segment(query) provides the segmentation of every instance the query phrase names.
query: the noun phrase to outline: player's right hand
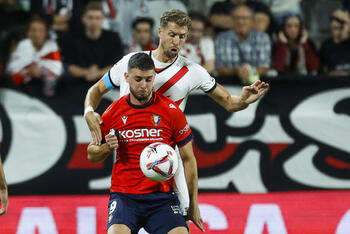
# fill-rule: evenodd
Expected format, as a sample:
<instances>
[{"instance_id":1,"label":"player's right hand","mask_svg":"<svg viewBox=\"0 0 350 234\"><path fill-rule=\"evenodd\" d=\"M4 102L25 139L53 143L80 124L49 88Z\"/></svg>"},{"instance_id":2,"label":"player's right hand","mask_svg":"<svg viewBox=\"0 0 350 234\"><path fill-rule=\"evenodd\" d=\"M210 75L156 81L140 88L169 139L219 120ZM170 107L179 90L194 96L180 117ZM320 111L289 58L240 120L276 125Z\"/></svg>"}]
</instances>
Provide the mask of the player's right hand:
<instances>
[{"instance_id":1,"label":"player's right hand","mask_svg":"<svg viewBox=\"0 0 350 234\"><path fill-rule=\"evenodd\" d=\"M114 150L114 149L118 148L118 139L116 135L107 134L105 137L106 142L108 145L110 150Z\"/></svg>"},{"instance_id":2,"label":"player's right hand","mask_svg":"<svg viewBox=\"0 0 350 234\"><path fill-rule=\"evenodd\" d=\"M91 111L91 112L86 113L85 118L85 119L90 130L91 135L93 140L96 144L97 145L101 145L102 137L101 129L100 128L100 124L102 124L103 123L101 118L99 114Z\"/></svg>"},{"instance_id":3,"label":"player's right hand","mask_svg":"<svg viewBox=\"0 0 350 234\"><path fill-rule=\"evenodd\" d=\"M187 216L202 232L206 232L205 231L203 227L203 221L201 217L198 205L194 206L190 206L188 210Z\"/></svg>"},{"instance_id":4,"label":"player's right hand","mask_svg":"<svg viewBox=\"0 0 350 234\"><path fill-rule=\"evenodd\" d=\"M0 190L0 208L1 206L0 212L0 216L6 214L9 201L8 203L8 194L7 189L3 189L5 190Z\"/></svg>"}]
</instances>

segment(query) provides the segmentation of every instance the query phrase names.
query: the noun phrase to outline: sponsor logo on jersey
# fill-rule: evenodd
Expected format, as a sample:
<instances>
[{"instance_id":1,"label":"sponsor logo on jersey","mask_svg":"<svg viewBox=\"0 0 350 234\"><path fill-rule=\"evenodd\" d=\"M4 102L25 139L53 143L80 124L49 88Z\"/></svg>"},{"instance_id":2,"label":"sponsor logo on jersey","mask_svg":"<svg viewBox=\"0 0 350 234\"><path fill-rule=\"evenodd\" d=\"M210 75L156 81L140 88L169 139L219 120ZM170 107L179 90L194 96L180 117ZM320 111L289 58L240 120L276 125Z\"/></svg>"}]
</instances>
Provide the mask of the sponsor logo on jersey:
<instances>
[{"instance_id":1,"label":"sponsor logo on jersey","mask_svg":"<svg viewBox=\"0 0 350 234\"><path fill-rule=\"evenodd\" d=\"M179 131L180 134L182 134L188 131L190 128L189 124L187 124L184 128Z\"/></svg>"},{"instance_id":2,"label":"sponsor logo on jersey","mask_svg":"<svg viewBox=\"0 0 350 234\"><path fill-rule=\"evenodd\" d=\"M128 118L127 116L122 116L121 118L124 124L125 125Z\"/></svg>"},{"instance_id":3,"label":"sponsor logo on jersey","mask_svg":"<svg viewBox=\"0 0 350 234\"><path fill-rule=\"evenodd\" d=\"M151 116L151 119L155 126L157 126L161 120L161 117L158 115L155 114Z\"/></svg>"},{"instance_id":4,"label":"sponsor logo on jersey","mask_svg":"<svg viewBox=\"0 0 350 234\"><path fill-rule=\"evenodd\" d=\"M169 104L169 108L177 109L176 108L176 106L172 104Z\"/></svg>"},{"instance_id":5,"label":"sponsor logo on jersey","mask_svg":"<svg viewBox=\"0 0 350 234\"><path fill-rule=\"evenodd\" d=\"M136 129L130 130L132 129L120 131L119 134L120 135L124 142L132 141L136 141L155 140L162 140L161 133L164 130L162 129L154 129L156 128L149 129L144 128L140 129Z\"/></svg>"}]
</instances>

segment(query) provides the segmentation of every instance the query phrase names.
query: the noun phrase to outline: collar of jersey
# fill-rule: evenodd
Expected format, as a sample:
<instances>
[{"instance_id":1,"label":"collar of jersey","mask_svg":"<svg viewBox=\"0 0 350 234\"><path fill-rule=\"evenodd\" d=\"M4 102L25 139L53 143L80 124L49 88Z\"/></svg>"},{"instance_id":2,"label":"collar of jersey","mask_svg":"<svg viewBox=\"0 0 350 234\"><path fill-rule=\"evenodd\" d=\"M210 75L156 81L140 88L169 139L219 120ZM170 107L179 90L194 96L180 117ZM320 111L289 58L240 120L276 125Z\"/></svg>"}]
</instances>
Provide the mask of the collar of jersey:
<instances>
[{"instance_id":1,"label":"collar of jersey","mask_svg":"<svg viewBox=\"0 0 350 234\"><path fill-rule=\"evenodd\" d=\"M146 108L150 106L154 103L155 95L154 91L153 93L152 91L152 96L150 100L146 103L142 105L136 105L131 103L130 98L130 94L127 95L126 101L130 107L137 109L142 109Z\"/></svg>"},{"instance_id":2,"label":"collar of jersey","mask_svg":"<svg viewBox=\"0 0 350 234\"><path fill-rule=\"evenodd\" d=\"M155 71L157 74L164 71L165 70L175 63L178 57L178 55L177 55L174 61L167 66L160 70L159 71L155 70ZM150 49L149 54L152 58L152 52Z\"/></svg>"}]
</instances>

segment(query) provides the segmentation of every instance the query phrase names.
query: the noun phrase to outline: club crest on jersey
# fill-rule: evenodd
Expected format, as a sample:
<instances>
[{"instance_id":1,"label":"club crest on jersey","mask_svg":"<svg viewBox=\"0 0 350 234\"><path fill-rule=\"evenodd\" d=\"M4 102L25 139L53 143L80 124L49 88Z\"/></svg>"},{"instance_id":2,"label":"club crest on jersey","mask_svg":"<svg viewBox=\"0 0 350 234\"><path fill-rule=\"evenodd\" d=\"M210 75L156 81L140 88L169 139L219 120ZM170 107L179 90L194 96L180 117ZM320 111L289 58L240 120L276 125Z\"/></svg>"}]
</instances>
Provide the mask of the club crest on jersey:
<instances>
[{"instance_id":1,"label":"club crest on jersey","mask_svg":"<svg viewBox=\"0 0 350 234\"><path fill-rule=\"evenodd\" d=\"M122 116L121 118L124 124L125 125L128 118L127 116Z\"/></svg>"},{"instance_id":2,"label":"club crest on jersey","mask_svg":"<svg viewBox=\"0 0 350 234\"><path fill-rule=\"evenodd\" d=\"M176 108L176 106L172 104L169 104L169 108L177 109Z\"/></svg>"},{"instance_id":3,"label":"club crest on jersey","mask_svg":"<svg viewBox=\"0 0 350 234\"><path fill-rule=\"evenodd\" d=\"M161 120L161 117L158 115L155 114L151 116L151 119L155 126L157 126Z\"/></svg>"}]
</instances>

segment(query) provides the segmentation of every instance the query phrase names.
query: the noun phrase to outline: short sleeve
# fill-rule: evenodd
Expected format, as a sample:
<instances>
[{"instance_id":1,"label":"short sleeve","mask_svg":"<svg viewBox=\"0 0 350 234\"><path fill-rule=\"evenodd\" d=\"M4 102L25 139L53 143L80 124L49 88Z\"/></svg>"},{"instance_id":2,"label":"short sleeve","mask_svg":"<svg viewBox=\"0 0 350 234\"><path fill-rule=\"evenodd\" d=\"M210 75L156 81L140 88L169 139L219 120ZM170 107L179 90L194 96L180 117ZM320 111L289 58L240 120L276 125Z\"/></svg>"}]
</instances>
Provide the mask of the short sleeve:
<instances>
[{"instance_id":1,"label":"short sleeve","mask_svg":"<svg viewBox=\"0 0 350 234\"><path fill-rule=\"evenodd\" d=\"M178 108L177 107L174 114L170 113L173 117L173 133L174 139L178 147L181 147L188 143L188 142L192 140L193 137L192 132L183 112Z\"/></svg>"},{"instance_id":2,"label":"short sleeve","mask_svg":"<svg viewBox=\"0 0 350 234\"><path fill-rule=\"evenodd\" d=\"M102 78L104 82L107 89L112 89L116 87L121 85L121 79L123 79L124 75L124 74L127 70L128 62L130 58L133 53L131 54L125 55L122 59L117 62Z\"/></svg>"},{"instance_id":3,"label":"short sleeve","mask_svg":"<svg viewBox=\"0 0 350 234\"><path fill-rule=\"evenodd\" d=\"M195 78L191 80L194 82L197 82L193 85L195 86L194 89L199 89L207 93L212 91L216 86L216 80L208 73L206 69L199 65L194 63L192 63L190 68L191 74L192 72L191 77Z\"/></svg>"},{"instance_id":4,"label":"short sleeve","mask_svg":"<svg viewBox=\"0 0 350 234\"><path fill-rule=\"evenodd\" d=\"M111 107L113 104L112 105L108 107L102 115L101 118L103 123L100 126L101 131L103 136L103 140L105 135L106 136L109 133L110 129L109 122L110 124L110 111L108 111L112 108Z\"/></svg>"}]
</instances>

